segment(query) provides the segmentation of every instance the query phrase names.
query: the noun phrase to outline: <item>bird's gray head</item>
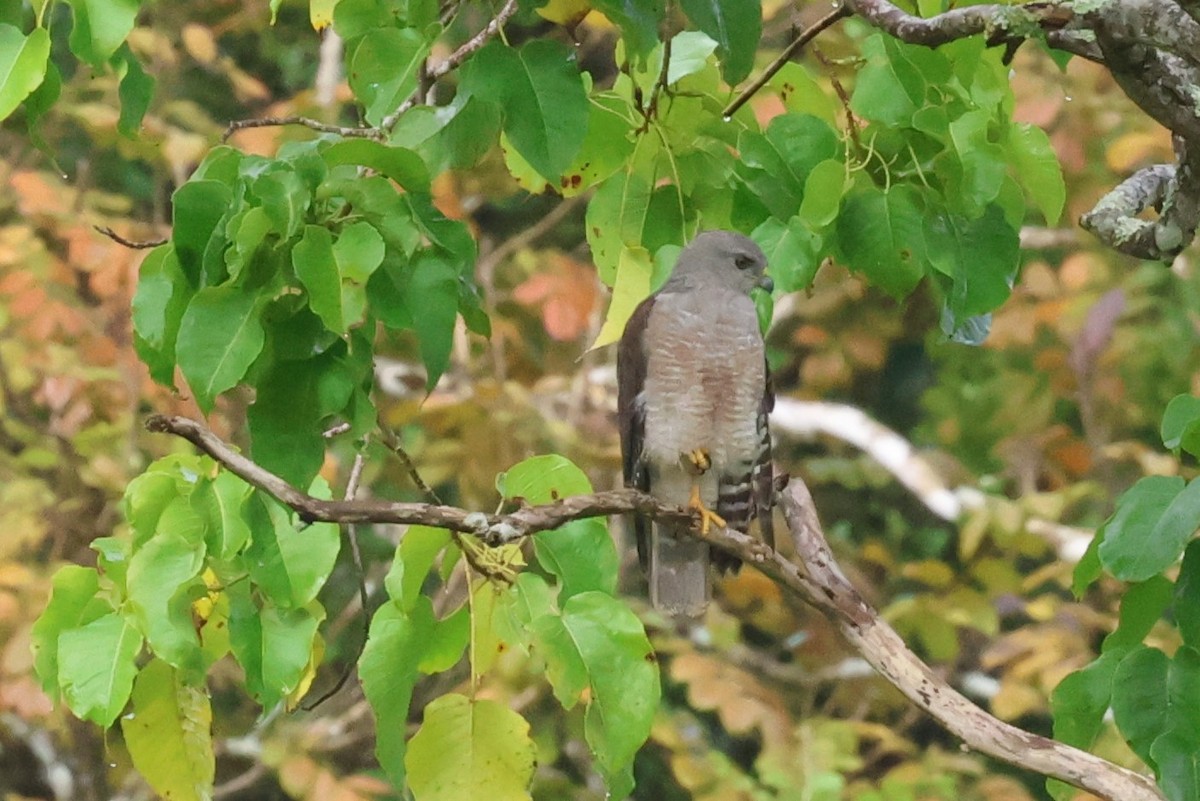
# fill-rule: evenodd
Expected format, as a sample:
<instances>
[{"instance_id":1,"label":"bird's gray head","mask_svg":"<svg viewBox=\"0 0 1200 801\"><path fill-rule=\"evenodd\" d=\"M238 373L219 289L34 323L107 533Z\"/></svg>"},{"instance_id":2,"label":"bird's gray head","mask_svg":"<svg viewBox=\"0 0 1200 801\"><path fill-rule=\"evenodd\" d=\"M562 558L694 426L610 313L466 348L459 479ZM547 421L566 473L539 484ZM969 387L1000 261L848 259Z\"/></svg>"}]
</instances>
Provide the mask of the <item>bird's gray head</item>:
<instances>
[{"instance_id":1,"label":"bird's gray head","mask_svg":"<svg viewBox=\"0 0 1200 801\"><path fill-rule=\"evenodd\" d=\"M765 254L754 241L739 233L727 231L709 231L700 234L683 250L664 289L669 291L705 287L719 287L748 293L757 286L772 291L774 282L764 274L767 264Z\"/></svg>"}]
</instances>

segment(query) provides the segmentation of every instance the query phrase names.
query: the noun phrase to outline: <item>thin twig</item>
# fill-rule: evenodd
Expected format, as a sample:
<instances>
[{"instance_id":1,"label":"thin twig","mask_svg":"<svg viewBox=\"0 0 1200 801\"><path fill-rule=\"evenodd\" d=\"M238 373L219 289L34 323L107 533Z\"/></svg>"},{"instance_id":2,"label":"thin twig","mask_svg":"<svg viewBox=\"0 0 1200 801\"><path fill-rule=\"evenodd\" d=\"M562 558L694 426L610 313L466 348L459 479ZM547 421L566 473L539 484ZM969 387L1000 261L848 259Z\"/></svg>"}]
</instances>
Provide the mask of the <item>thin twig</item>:
<instances>
[{"instance_id":1,"label":"thin twig","mask_svg":"<svg viewBox=\"0 0 1200 801\"><path fill-rule=\"evenodd\" d=\"M797 36L770 65L765 68L761 75L752 82L723 110L722 115L727 118L733 115L777 73L798 54L801 49L819 34L840 20L851 16L852 12L844 4L839 4L835 9L824 16Z\"/></svg>"},{"instance_id":2,"label":"thin twig","mask_svg":"<svg viewBox=\"0 0 1200 801\"><path fill-rule=\"evenodd\" d=\"M435 80L443 76L459 66L472 54L480 49L492 38L499 33L501 28L518 10L518 0L508 0L497 14L485 27L452 53L444 60L430 69L428 75L430 79Z\"/></svg>"},{"instance_id":3,"label":"thin twig","mask_svg":"<svg viewBox=\"0 0 1200 801\"><path fill-rule=\"evenodd\" d=\"M536 222L498 245L478 260L477 270L492 270L506 258L536 241L549 232L587 198L583 195L578 195L565 199Z\"/></svg>"},{"instance_id":4,"label":"thin twig","mask_svg":"<svg viewBox=\"0 0 1200 801\"><path fill-rule=\"evenodd\" d=\"M236 120L229 123L221 138L222 143L226 141L235 133L241 130L253 128L294 125L302 126L318 132L335 134L345 137L380 139L384 138L383 132L376 128L337 126L321 122L311 118L300 116L287 116L285 117L267 117Z\"/></svg>"},{"instance_id":5,"label":"thin twig","mask_svg":"<svg viewBox=\"0 0 1200 801\"><path fill-rule=\"evenodd\" d=\"M93 225L93 227L97 232L128 248L135 249L147 249L157 247L168 242L169 238L162 238L151 240L140 241L128 239L119 234L109 227Z\"/></svg>"},{"instance_id":6,"label":"thin twig","mask_svg":"<svg viewBox=\"0 0 1200 801\"><path fill-rule=\"evenodd\" d=\"M394 431L384 430L385 444L401 461L408 473L410 478L414 484L422 493L430 503L442 505L443 501L427 482L421 476L412 458L403 447L399 437Z\"/></svg>"},{"instance_id":7,"label":"thin twig","mask_svg":"<svg viewBox=\"0 0 1200 801\"><path fill-rule=\"evenodd\" d=\"M662 60L659 73L652 88L650 97L645 108L641 109L643 117L643 123L635 133L639 135L647 131L656 116L661 93L664 91L668 79L672 42L671 36L666 36L663 41Z\"/></svg>"},{"instance_id":8,"label":"thin twig","mask_svg":"<svg viewBox=\"0 0 1200 801\"><path fill-rule=\"evenodd\" d=\"M370 619L368 612L368 595L365 579L365 569L357 536L357 528L354 523L346 524L346 536L351 549L352 559L357 574L363 638L358 650L352 659L347 660L346 665L338 680L330 689L314 700L302 706L303 711L311 711L339 692L351 675L369 635ZM348 479L344 499L349 502L354 500L360 484L365 462L364 454L360 451L355 456Z\"/></svg>"},{"instance_id":9,"label":"thin twig","mask_svg":"<svg viewBox=\"0 0 1200 801\"><path fill-rule=\"evenodd\" d=\"M493 19L482 29L442 61L435 65L426 69L425 76L428 81L435 81L461 65L470 55L479 50L501 31L503 26L518 10L518 0L508 0ZM403 102L398 108L383 119L376 130L385 136L397 123L402 115L420 101L420 97L423 93L419 90Z\"/></svg>"}]
</instances>

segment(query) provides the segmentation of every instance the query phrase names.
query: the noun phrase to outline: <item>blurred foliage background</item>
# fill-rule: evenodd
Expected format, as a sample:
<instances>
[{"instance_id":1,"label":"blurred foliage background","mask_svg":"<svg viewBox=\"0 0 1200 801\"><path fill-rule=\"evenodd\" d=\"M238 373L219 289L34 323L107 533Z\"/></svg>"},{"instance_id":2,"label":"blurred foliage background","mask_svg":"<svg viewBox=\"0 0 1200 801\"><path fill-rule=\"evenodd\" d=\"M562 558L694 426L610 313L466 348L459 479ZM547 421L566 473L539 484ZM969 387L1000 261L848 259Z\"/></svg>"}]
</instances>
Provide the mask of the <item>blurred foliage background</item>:
<instances>
[{"instance_id":1,"label":"blurred foliage background","mask_svg":"<svg viewBox=\"0 0 1200 801\"><path fill-rule=\"evenodd\" d=\"M1115 619L1116 588L1101 581L1079 602L1069 592L1072 549L1055 547L1029 519L1090 531L1112 511L1114 497L1144 474L1179 474L1182 465L1158 446L1157 422L1171 396L1200 391L1195 347L1200 291L1193 249L1170 265L1138 264L1104 250L1070 224L1124 174L1171 156L1169 137L1127 102L1104 70L1075 58L1063 70L1030 45L1012 65L1017 118L1046 128L1066 174L1069 206L1061 229L1026 228L1021 280L980 348L951 343L939 331L937 303L920 291L899 304L835 264L823 264L810 291L778 301L768 345L780 395L851 403L910 438L949 487L979 487L992 501L954 524L938 518L867 455L833 438L799 442L780 431L777 460L810 484L838 554L860 588L924 659L995 715L1042 734L1050 732L1047 696L1063 676L1089 662ZM150 460L182 445L141 430L150 411L200 415L192 400L153 385L131 347L130 304L141 254L95 231L103 225L134 241L165 235L169 197L233 118L298 114L348 122L350 94L343 84L327 99L314 92L318 42L302 4L284 4L273 27L265 0L178 1L147 6L129 43L159 83L139 137L117 135L117 80L62 58L63 96L41 128L49 151L38 151L17 114L0 129L0 405L0 797L148 798L113 733L106 737L52 705L31 676L30 627L49 595L49 577L63 562L95 563L90 541L122 531L121 492ZM825 621L749 569L721 586L704 628L684 635L641 604L663 664L665 702L636 766L638 799L1021 799L1046 797L1040 779L964 751L849 651ZM382 421L397 431L423 476L449 502L484 510L495 504L494 476L525 456L557 450L586 468L597 490L620 484L611 351L589 351L607 301L584 242L582 201L528 193L516 185L497 156L468 172L445 172L435 180L436 203L448 216L468 221L482 246L478 273L494 329L490 342L459 331L449 372L426 400L414 341L398 336L375 367ZM370 715L353 681L315 710L258 717L233 670L215 682L219 798L370 799L387 792L371 757ZM486 694L509 702L531 721L539 750L535 798L603 798L581 738L520 654L507 653ZM329 650L313 691L327 690L356 656L364 635L355 578L346 564L324 590ZM854 67L840 61L854 28L828 31L802 62L832 101ZM419 501L405 466L379 450L362 483L376 496ZM371 601L376 603L398 531L360 528ZM767 2L762 64L817 9ZM595 16L576 29L581 63L597 75L611 69L611 29ZM238 132L230 141L246 151L268 154L303 129L261 128ZM226 438L240 435L246 403L224 398L209 423ZM1138 763L1113 731L1095 749L1123 765ZM552 24L523 11L510 26L510 36L536 35ZM627 591L635 599L644 591L631 549L625 548ZM350 451L325 464L325 477L344 484ZM763 122L783 109L777 98L763 94L753 108ZM452 688L417 686L412 721L425 701ZM455 24L474 31L489 11L472 7Z\"/></svg>"}]
</instances>

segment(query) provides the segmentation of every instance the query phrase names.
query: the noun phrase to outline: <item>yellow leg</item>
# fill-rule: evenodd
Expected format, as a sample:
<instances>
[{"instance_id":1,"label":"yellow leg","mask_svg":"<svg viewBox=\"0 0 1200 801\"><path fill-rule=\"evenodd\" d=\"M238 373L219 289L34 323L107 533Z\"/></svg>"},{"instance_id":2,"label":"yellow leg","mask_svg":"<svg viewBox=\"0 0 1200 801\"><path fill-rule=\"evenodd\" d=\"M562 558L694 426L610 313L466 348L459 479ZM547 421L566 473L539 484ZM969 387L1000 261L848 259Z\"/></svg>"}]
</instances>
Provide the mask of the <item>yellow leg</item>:
<instances>
[{"instance_id":1,"label":"yellow leg","mask_svg":"<svg viewBox=\"0 0 1200 801\"><path fill-rule=\"evenodd\" d=\"M701 521L701 533L706 536L710 528L715 525L724 529L727 525L726 521L716 513L705 506L700 495L700 488L698 482L693 482L690 499L688 504L689 508L696 510L700 515Z\"/></svg>"}]
</instances>

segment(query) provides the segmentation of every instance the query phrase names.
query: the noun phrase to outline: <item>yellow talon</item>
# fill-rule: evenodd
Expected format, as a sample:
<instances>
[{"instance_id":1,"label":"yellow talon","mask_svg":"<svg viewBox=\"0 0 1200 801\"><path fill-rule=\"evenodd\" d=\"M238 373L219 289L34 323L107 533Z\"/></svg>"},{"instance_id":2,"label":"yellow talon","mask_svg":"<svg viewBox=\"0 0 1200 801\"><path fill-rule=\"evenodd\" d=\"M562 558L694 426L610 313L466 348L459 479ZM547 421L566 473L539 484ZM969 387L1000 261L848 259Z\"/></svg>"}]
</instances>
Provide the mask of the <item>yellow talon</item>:
<instances>
[{"instance_id":1,"label":"yellow talon","mask_svg":"<svg viewBox=\"0 0 1200 801\"><path fill-rule=\"evenodd\" d=\"M688 460L697 471L699 475L707 472L712 466L711 458L707 449L703 448L698 448L691 451L686 454Z\"/></svg>"},{"instance_id":2,"label":"yellow talon","mask_svg":"<svg viewBox=\"0 0 1200 801\"><path fill-rule=\"evenodd\" d=\"M727 527L727 523L721 516L705 506L700 496L699 484L693 483L688 506L699 513L701 522L701 534L706 536L713 525L722 528Z\"/></svg>"}]
</instances>

